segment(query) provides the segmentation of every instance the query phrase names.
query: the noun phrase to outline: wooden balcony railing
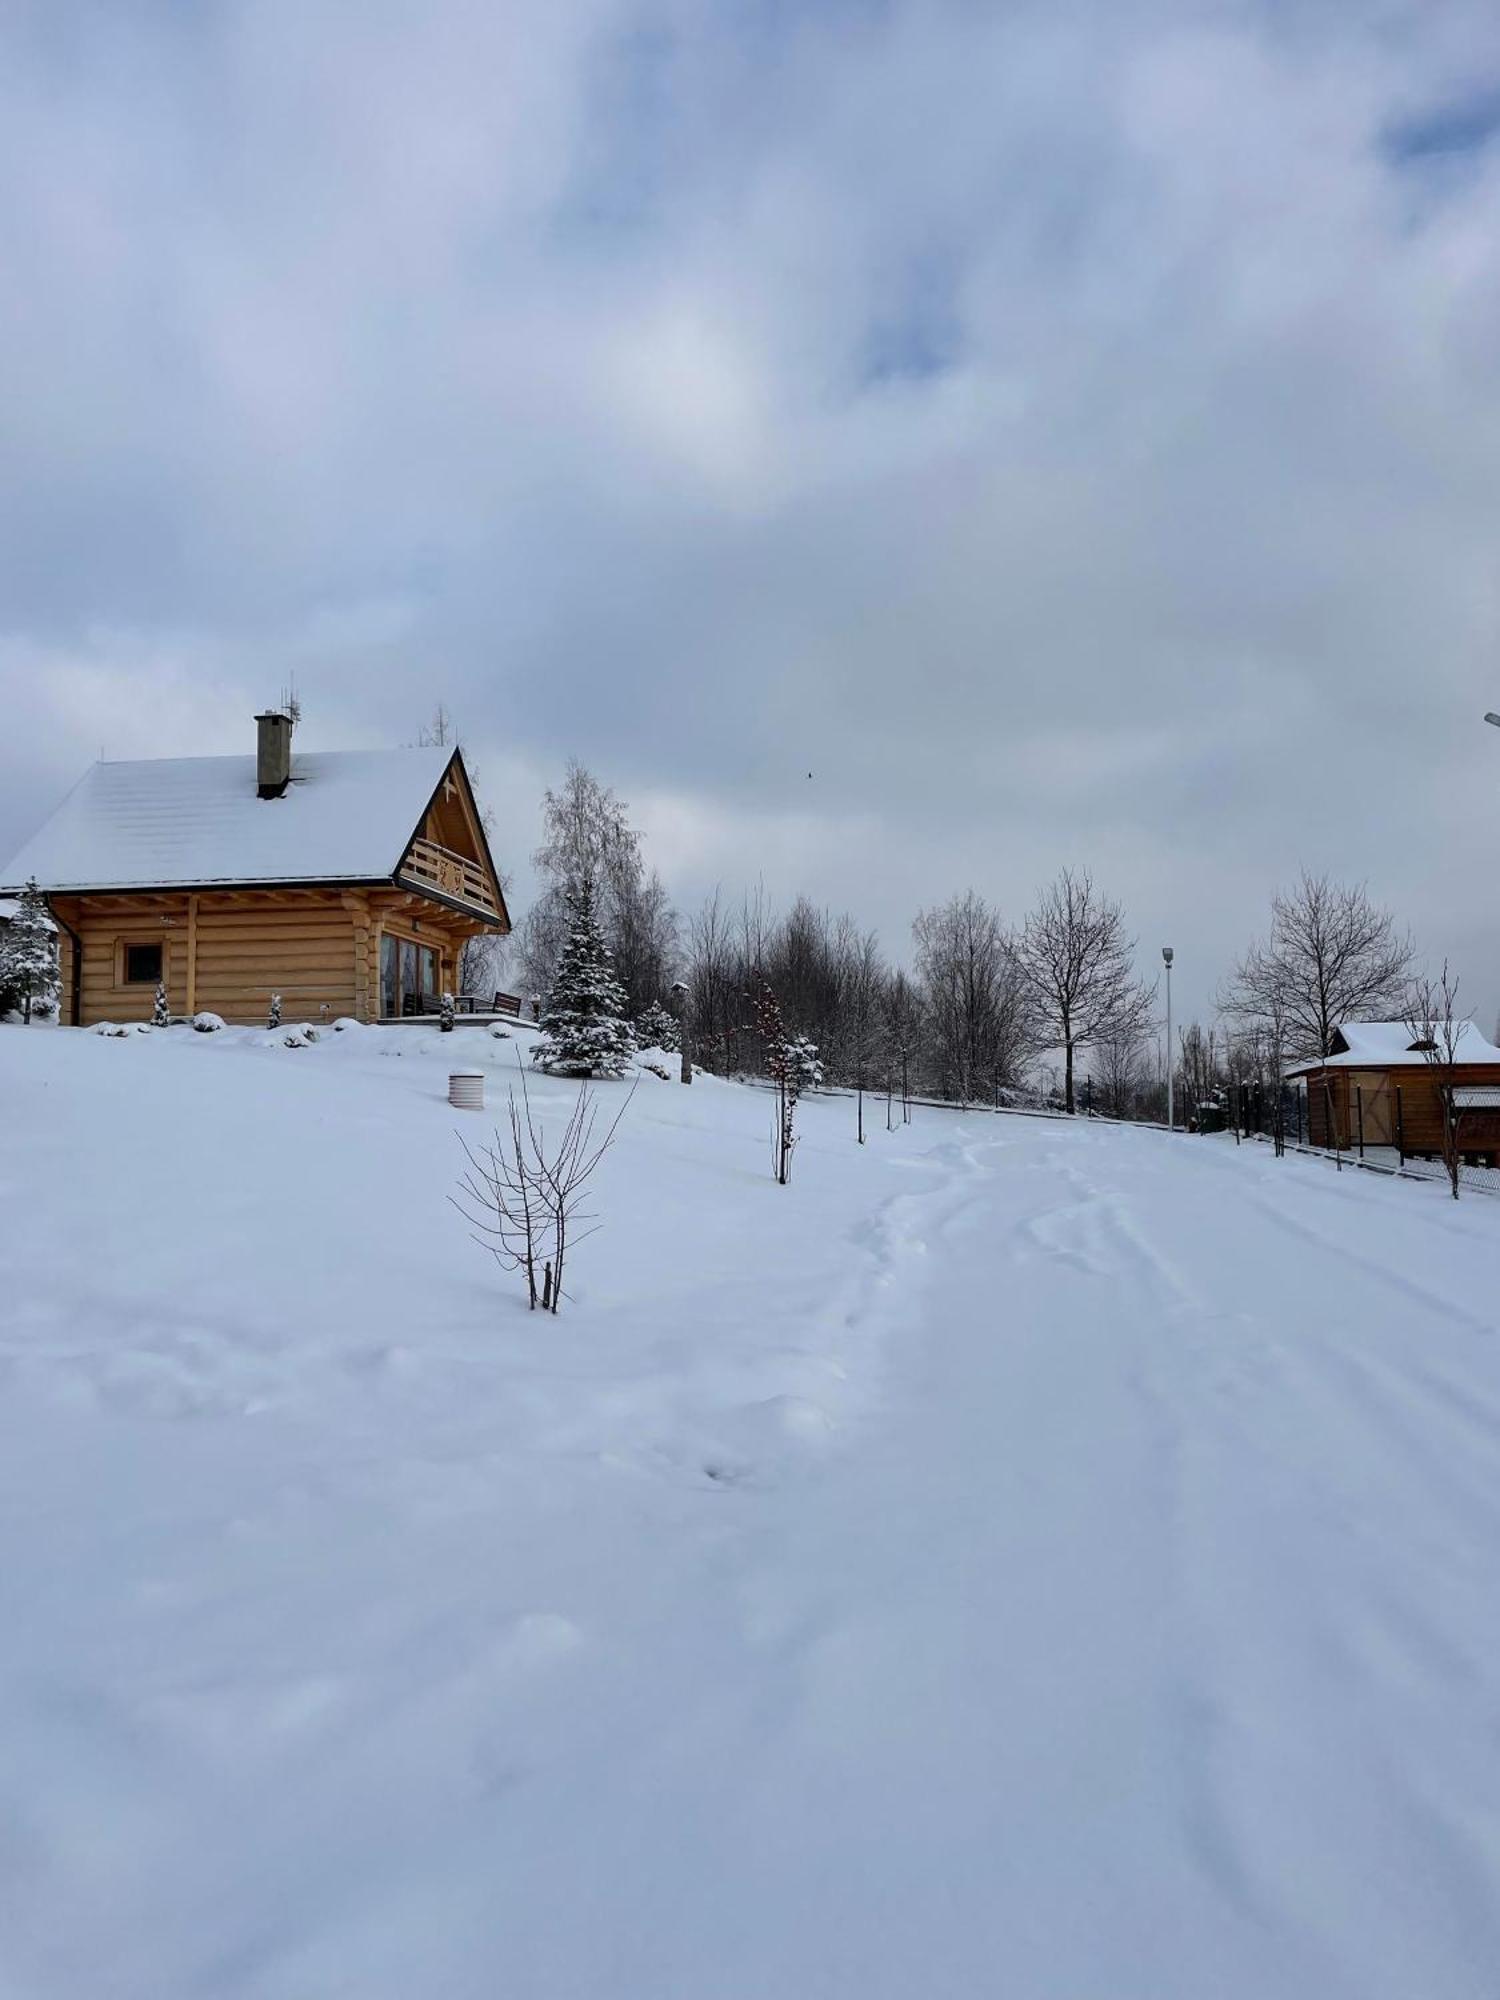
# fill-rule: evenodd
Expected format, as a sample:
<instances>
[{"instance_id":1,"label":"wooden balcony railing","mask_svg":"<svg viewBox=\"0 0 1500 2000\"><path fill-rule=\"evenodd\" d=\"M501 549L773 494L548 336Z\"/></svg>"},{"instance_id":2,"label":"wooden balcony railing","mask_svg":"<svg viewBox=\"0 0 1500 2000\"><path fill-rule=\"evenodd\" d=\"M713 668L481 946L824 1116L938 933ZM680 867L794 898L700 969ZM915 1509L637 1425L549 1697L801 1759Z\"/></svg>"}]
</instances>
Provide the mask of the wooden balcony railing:
<instances>
[{"instance_id":1,"label":"wooden balcony railing","mask_svg":"<svg viewBox=\"0 0 1500 2000\"><path fill-rule=\"evenodd\" d=\"M499 918L499 908L485 873L479 864L423 838L414 841L401 866L400 875L416 885L431 888L492 918Z\"/></svg>"}]
</instances>

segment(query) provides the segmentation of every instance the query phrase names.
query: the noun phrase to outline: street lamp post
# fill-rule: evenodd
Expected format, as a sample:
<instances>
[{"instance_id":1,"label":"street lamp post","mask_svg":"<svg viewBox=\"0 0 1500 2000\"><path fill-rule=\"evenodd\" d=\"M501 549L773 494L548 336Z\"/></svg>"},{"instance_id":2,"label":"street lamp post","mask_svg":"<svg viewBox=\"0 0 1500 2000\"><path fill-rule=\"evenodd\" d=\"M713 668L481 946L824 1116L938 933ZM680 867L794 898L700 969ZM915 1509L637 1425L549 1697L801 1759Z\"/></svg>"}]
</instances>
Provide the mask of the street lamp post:
<instances>
[{"instance_id":1,"label":"street lamp post","mask_svg":"<svg viewBox=\"0 0 1500 2000\"><path fill-rule=\"evenodd\" d=\"M1169 1131L1174 1129L1174 1094L1173 1071L1171 979L1174 952L1172 947L1162 947L1162 956L1165 968L1166 990L1167 1036L1166 1059L1167 1074L1168 1122Z\"/></svg>"}]
</instances>

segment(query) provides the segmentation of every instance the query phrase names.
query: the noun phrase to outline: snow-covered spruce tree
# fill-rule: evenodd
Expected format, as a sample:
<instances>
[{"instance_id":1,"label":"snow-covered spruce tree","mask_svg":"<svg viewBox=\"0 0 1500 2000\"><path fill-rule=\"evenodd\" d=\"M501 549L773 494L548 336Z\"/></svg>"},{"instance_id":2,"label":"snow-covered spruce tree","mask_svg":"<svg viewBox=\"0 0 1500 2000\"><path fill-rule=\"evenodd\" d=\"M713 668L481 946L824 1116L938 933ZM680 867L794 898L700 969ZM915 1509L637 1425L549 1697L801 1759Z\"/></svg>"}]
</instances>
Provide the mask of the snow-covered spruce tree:
<instances>
[{"instance_id":1,"label":"snow-covered spruce tree","mask_svg":"<svg viewBox=\"0 0 1500 2000\"><path fill-rule=\"evenodd\" d=\"M593 1076L615 1077L623 1075L636 1042L626 1015L626 998L613 970L612 959L596 917L592 892L584 885L572 901L572 920L550 996L542 1013L542 1032L532 1058L550 1073L584 1077Z\"/></svg>"},{"instance_id":2,"label":"snow-covered spruce tree","mask_svg":"<svg viewBox=\"0 0 1500 2000\"><path fill-rule=\"evenodd\" d=\"M281 1024L282 995L278 992L271 995L268 1013L267 1024L268 1031L275 1031Z\"/></svg>"},{"instance_id":3,"label":"snow-covered spruce tree","mask_svg":"<svg viewBox=\"0 0 1500 2000\"><path fill-rule=\"evenodd\" d=\"M652 999L638 1016L635 1027L638 1046L658 1048L670 1052L677 1052L680 1046L679 1023L660 1001Z\"/></svg>"},{"instance_id":4,"label":"snow-covered spruce tree","mask_svg":"<svg viewBox=\"0 0 1500 2000\"><path fill-rule=\"evenodd\" d=\"M440 997L440 1014L439 1023L441 1032L448 1033L454 1030L456 1011L456 1003L452 992L445 990Z\"/></svg>"},{"instance_id":5,"label":"snow-covered spruce tree","mask_svg":"<svg viewBox=\"0 0 1500 2000\"><path fill-rule=\"evenodd\" d=\"M789 1183L791 1156L796 1143L794 1127L796 1106L801 1094L821 1081L822 1071L816 1046L805 1036L789 1034L777 996L769 984L763 981L755 1000L755 1024L763 1045L766 1073L775 1088L777 1100L777 1120L773 1159L775 1177L780 1185Z\"/></svg>"},{"instance_id":6,"label":"snow-covered spruce tree","mask_svg":"<svg viewBox=\"0 0 1500 2000\"><path fill-rule=\"evenodd\" d=\"M159 983L155 991L152 1020L155 1027L165 1027L170 1025L171 1018L167 994L164 983Z\"/></svg>"},{"instance_id":7,"label":"snow-covered spruce tree","mask_svg":"<svg viewBox=\"0 0 1500 2000\"><path fill-rule=\"evenodd\" d=\"M58 983L53 925L34 877L25 886L15 916L0 934L0 988L14 995L28 1024L34 1010L48 1011L56 995Z\"/></svg>"}]
</instances>

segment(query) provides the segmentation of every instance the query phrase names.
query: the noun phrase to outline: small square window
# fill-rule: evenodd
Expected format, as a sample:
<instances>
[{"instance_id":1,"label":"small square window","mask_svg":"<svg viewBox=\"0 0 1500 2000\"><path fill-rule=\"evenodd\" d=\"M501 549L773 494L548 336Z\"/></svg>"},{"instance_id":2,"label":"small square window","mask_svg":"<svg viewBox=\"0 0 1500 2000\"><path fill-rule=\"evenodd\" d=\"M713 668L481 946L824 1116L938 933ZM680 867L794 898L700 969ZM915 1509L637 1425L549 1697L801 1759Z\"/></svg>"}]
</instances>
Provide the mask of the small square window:
<instances>
[{"instance_id":1,"label":"small square window","mask_svg":"<svg viewBox=\"0 0 1500 2000\"><path fill-rule=\"evenodd\" d=\"M124 978L126 984L148 984L154 986L162 981L163 950L160 943L126 943L124 950Z\"/></svg>"}]
</instances>

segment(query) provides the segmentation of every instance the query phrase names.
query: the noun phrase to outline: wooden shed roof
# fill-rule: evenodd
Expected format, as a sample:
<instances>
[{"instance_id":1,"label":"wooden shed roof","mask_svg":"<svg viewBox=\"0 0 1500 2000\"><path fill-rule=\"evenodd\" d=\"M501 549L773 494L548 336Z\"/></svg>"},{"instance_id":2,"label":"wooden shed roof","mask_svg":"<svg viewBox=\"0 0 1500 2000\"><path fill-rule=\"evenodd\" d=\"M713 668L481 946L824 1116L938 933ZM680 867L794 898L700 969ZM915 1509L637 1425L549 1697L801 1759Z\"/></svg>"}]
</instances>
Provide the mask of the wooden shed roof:
<instances>
[{"instance_id":1,"label":"wooden shed roof","mask_svg":"<svg viewBox=\"0 0 1500 2000\"><path fill-rule=\"evenodd\" d=\"M1330 1069L1378 1069L1425 1066L1429 1060L1407 1022L1352 1022L1340 1024L1334 1033L1332 1051L1325 1057L1296 1065L1288 1074L1303 1075ZM1500 1065L1500 1048L1489 1042L1471 1021L1459 1023L1456 1046L1456 1060L1459 1065Z\"/></svg>"}]
</instances>

